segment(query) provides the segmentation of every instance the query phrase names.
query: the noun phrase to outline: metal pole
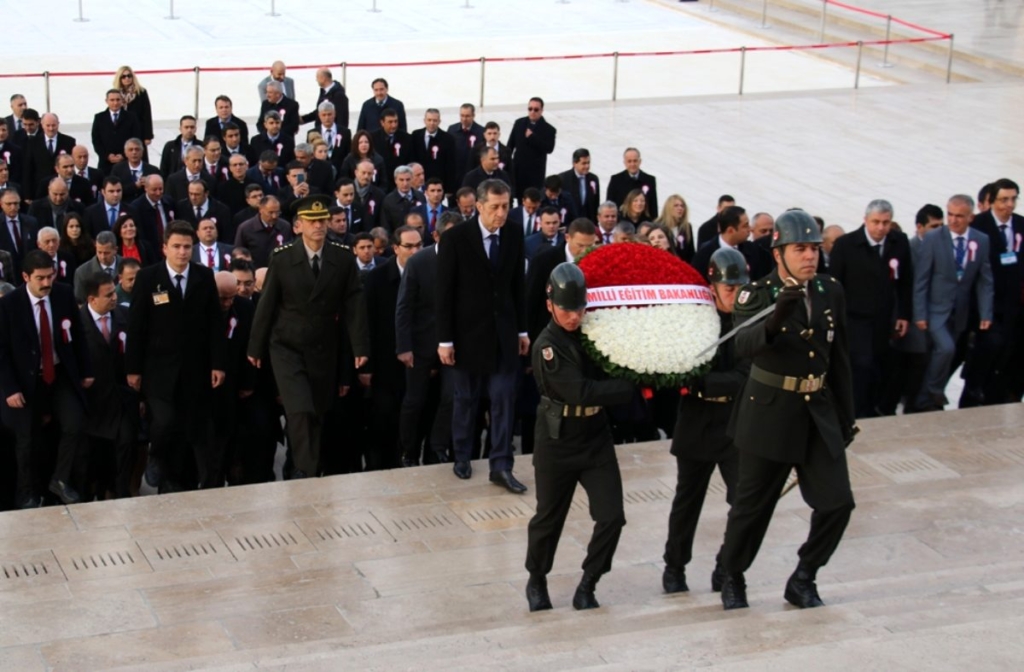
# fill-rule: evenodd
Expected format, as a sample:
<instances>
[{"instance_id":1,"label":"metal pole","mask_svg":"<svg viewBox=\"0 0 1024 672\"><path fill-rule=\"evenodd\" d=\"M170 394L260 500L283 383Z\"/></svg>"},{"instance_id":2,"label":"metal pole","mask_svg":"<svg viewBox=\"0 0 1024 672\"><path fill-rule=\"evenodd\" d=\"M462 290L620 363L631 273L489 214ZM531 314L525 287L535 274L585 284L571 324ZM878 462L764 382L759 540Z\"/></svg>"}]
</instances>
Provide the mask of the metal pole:
<instances>
[{"instance_id":1,"label":"metal pole","mask_svg":"<svg viewBox=\"0 0 1024 672\"><path fill-rule=\"evenodd\" d=\"M78 18L72 21L79 22L86 22L90 20L83 17L83 4L82 0L78 0Z\"/></svg>"},{"instance_id":2,"label":"metal pole","mask_svg":"<svg viewBox=\"0 0 1024 672\"><path fill-rule=\"evenodd\" d=\"M819 43L823 43L825 38L825 34L827 17L827 12L828 0L822 0L822 6L821 23L820 32Z\"/></svg>"},{"instance_id":3,"label":"metal pole","mask_svg":"<svg viewBox=\"0 0 1024 672\"><path fill-rule=\"evenodd\" d=\"M761 28L764 29L772 27L767 23L768 4L768 0L763 0L762 19Z\"/></svg>"},{"instance_id":4,"label":"metal pole","mask_svg":"<svg viewBox=\"0 0 1024 672\"><path fill-rule=\"evenodd\" d=\"M199 116L200 81L200 66L194 66L195 80L194 103L194 115L198 120Z\"/></svg>"},{"instance_id":5,"label":"metal pole","mask_svg":"<svg viewBox=\"0 0 1024 672\"><path fill-rule=\"evenodd\" d=\"M953 60L954 54L954 34L950 32L949 37L949 51L946 82L947 84L951 82Z\"/></svg>"},{"instance_id":6,"label":"metal pole","mask_svg":"<svg viewBox=\"0 0 1024 672\"><path fill-rule=\"evenodd\" d=\"M612 99L613 102L617 101L617 85L619 65L619 52L613 52L613 76Z\"/></svg>"},{"instance_id":7,"label":"metal pole","mask_svg":"<svg viewBox=\"0 0 1024 672\"><path fill-rule=\"evenodd\" d=\"M888 14L887 18L886 31L884 49L884 56L883 61L880 65L884 68L890 68L894 65L888 62L888 58L890 46L891 30L892 16Z\"/></svg>"},{"instance_id":8,"label":"metal pole","mask_svg":"<svg viewBox=\"0 0 1024 672\"><path fill-rule=\"evenodd\" d=\"M50 74L48 70L43 72L45 94L45 98L46 110L48 114L51 110L51 103L50 80Z\"/></svg>"},{"instance_id":9,"label":"metal pole","mask_svg":"<svg viewBox=\"0 0 1024 672\"><path fill-rule=\"evenodd\" d=\"M271 0L271 7L270 11L267 15L271 17L277 17L281 15L276 12L276 0Z\"/></svg>"},{"instance_id":10,"label":"metal pole","mask_svg":"<svg viewBox=\"0 0 1024 672\"><path fill-rule=\"evenodd\" d=\"M480 90L479 105L481 109L484 107L485 81L485 70L486 58L481 56L480 61Z\"/></svg>"},{"instance_id":11,"label":"metal pole","mask_svg":"<svg viewBox=\"0 0 1024 672\"><path fill-rule=\"evenodd\" d=\"M345 62L340 63L342 78L342 87L347 89L347 63Z\"/></svg>"},{"instance_id":12,"label":"metal pole","mask_svg":"<svg viewBox=\"0 0 1024 672\"><path fill-rule=\"evenodd\" d=\"M709 5L709 12L716 12L719 11L715 8L714 3L715 0L710 0Z\"/></svg>"},{"instance_id":13,"label":"metal pole","mask_svg":"<svg viewBox=\"0 0 1024 672\"><path fill-rule=\"evenodd\" d=\"M180 18L180 17L175 16L174 11L174 0L169 0L169 16L166 16L165 19L176 20Z\"/></svg>"},{"instance_id":14,"label":"metal pole","mask_svg":"<svg viewBox=\"0 0 1024 672\"><path fill-rule=\"evenodd\" d=\"M469 4L470 0L465 0L465 3L462 8L465 9L470 9L474 7Z\"/></svg>"},{"instance_id":15,"label":"metal pole","mask_svg":"<svg viewBox=\"0 0 1024 672\"><path fill-rule=\"evenodd\" d=\"M855 76L854 89L859 89L859 80L861 71L861 67L863 47L863 41L857 41L858 48L855 72Z\"/></svg>"},{"instance_id":16,"label":"metal pole","mask_svg":"<svg viewBox=\"0 0 1024 672\"><path fill-rule=\"evenodd\" d=\"M373 4L372 9L366 11L373 13L378 13L382 10L377 9L377 4L376 0L373 0Z\"/></svg>"},{"instance_id":17,"label":"metal pole","mask_svg":"<svg viewBox=\"0 0 1024 672\"><path fill-rule=\"evenodd\" d=\"M739 88L739 95L743 94L744 85L745 67L745 61L746 47L742 46L740 49L741 58L740 65Z\"/></svg>"}]
</instances>

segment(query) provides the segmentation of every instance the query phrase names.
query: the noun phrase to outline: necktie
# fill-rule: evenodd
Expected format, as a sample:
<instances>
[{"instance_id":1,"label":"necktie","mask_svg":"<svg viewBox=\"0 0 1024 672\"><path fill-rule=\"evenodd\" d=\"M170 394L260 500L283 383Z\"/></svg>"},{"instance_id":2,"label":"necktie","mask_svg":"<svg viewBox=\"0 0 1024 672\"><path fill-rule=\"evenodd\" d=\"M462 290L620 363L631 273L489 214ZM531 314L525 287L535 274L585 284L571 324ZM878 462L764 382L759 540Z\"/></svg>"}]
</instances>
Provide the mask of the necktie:
<instances>
[{"instance_id":1,"label":"necktie","mask_svg":"<svg viewBox=\"0 0 1024 672\"><path fill-rule=\"evenodd\" d=\"M114 207L110 207L108 211L108 221L110 229L113 229L117 216L117 209Z\"/></svg>"},{"instance_id":2,"label":"necktie","mask_svg":"<svg viewBox=\"0 0 1024 672\"><path fill-rule=\"evenodd\" d=\"M86 178L86 173L84 169L78 171L78 175L84 178Z\"/></svg>"},{"instance_id":3,"label":"necktie","mask_svg":"<svg viewBox=\"0 0 1024 672\"><path fill-rule=\"evenodd\" d=\"M497 270L499 258L499 237L497 233L492 233L487 237L490 242L488 256L491 263L495 270Z\"/></svg>"},{"instance_id":4,"label":"necktie","mask_svg":"<svg viewBox=\"0 0 1024 672\"><path fill-rule=\"evenodd\" d=\"M100 317L101 332L105 341L109 342L110 338L109 321L109 315L104 315Z\"/></svg>"},{"instance_id":5,"label":"necktie","mask_svg":"<svg viewBox=\"0 0 1024 672\"><path fill-rule=\"evenodd\" d=\"M115 271L114 267L110 266L112 267L107 267L103 269L109 277L110 276L113 280L115 277Z\"/></svg>"},{"instance_id":6,"label":"necktie","mask_svg":"<svg viewBox=\"0 0 1024 672\"><path fill-rule=\"evenodd\" d=\"M188 180L190 183L198 181L199 177L199 174L194 174L189 176Z\"/></svg>"},{"instance_id":7,"label":"necktie","mask_svg":"<svg viewBox=\"0 0 1024 672\"><path fill-rule=\"evenodd\" d=\"M45 300L40 299L37 304L40 312L39 319L41 354L42 380L48 385L52 384L55 380L55 370L53 346L53 341L49 318L45 304Z\"/></svg>"},{"instance_id":8,"label":"necktie","mask_svg":"<svg viewBox=\"0 0 1024 672\"><path fill-rule=\"evenodd\" d=\"M312 271L315 278L319 278L320 272L320 259L318 254L315 254L312 259Z\"/></svg>"},{"instance_id":9,"label":"necktie","mask_svg":"<svg viewBox=\"0 0 1024 672\"><path fill-rule=\"evenodd\" d=\"M431 213L428 232L432 233L435 230L437 217L437 209L431 209Z\"/></svg>"},{"instance_id":10,"label":"necktie","mask_svg":"<svg viewBox=\"0 0 1024 672\"><path fill-rule=\"evenodd\" d=\"M208 267L213 269L215 264L214 252L213 248L207 248L207 259Z\"/></svg>"},{"instance_id":11,"label":"necktie","mask_svg":"<svg viewBox=\"0 0 1024 672\"><path fill-rule=\"evenodd\" d=\"M389 141L389 145L393 147L395 142L395 140L394 135L389 135L388 138Z\"/></svg>"},{"instance_id":12,"label":"necktie","mask_svg":"<svg viewBox=\"0 0 1024 672\"><path fill-rule=\"evenodd\" d=\"M18 221L15 219L9 219L10 224L12 228L13 234L13 243L16 251L20 250L21 244L20 229L19 231Z\"/></svg>"},{"instance_id":13,"label":"necktie","mask_svg":"<svg viewBox=\"0 0 1024 672\"><path fill-rule=\"evenodd\" d=\"M161 209L158 204L157 206L154 206L156 217L158 240L163 240L164 232L164 221Z\"/></svg>"},{"instance_id":14,"label":"necktie","mask_svg":"<svg viewBox=\"0 0 1024 672\"><path fill-rule=\"evenodd\" d=\"M352 217L351 206L346 206L346 221L349 228L353 225Z\"/></svg>"},{"instance_id":15,"label":"necktie","mask_svg":"<svg viewBox=\"0 0 1024 672\"><path fill-rule=\"evenodd\" d=\"M961 272L964 269L966 256L966 246L963 236L958 236L955 243L955 258L957 267Z\"/></svg>"},{"instance_id":16,"label":"necktie","mask_svg":"<svg viewBox=\"0 0 1024 672\"><path fill-rule=\"evenodd\" d=\"M197 224L202 218L202 211L201 206L196 206L195 211Z\"/></svg>"},{"instance_id":17,"label":"necktie","mask_svg":"<svg viewBox=\"0 0 1024 672\"><path fill-rule=\"evenodd\" d=\"M326 130L325 133L324 139L327 144L329 148L333 147L333 134L331 130Z\"/></svg>"},{"instance_id":18,"label":"necktie","mask_svg":"<svg viewBox=\"0 0 1024 672\"><path fill-rule=\"evenodd\" d=\"M21 131L22 129L22 122L20 118L16 118L16 131Z\"/></svg>"},{"instance_id":19,"label":"necktie","mask_svg":"<svg viewBox=\"0 0 1024 672\"><path fill-rule=\"evenodd\" d=\"M377 104L378 108L382 108L384 104L384 101L377 101Z\"/></svg>"},{"instance_id":20,"label":"necktie","mask_svg":"<svg viewBox=\"0 0 1024 672\"><path fill-rule=\"evenodd\" d=\"M535 232L535 224L534 222L535 216L531 214L528 216L527 223L527 227L529 232Z\"/></svg>"},{"instance_id":21,"label":"necktie","mask_svg":"<svg viewBox=\"0 0 1024 672\"><path fill-rule=\"evenodd\" d=\"M604 243L608 244L612 242L613 238L613 234L609 233L605 232L607 233L603 233L603 235Z\"/></svg>"},{"instance_id":22,"label":"necktie","mask_svg":"<svg viewBox=\"0 0 1024 672\"><path fill-rule=\"evenodd\" d=\"M52 156L53 155L55 150L54 145L54 141L51 137L48 141L48 151L51 155Z\"/></svg>"},{"instance_id":23,"label":"necktie","mask_svg":"<svg viewBox=\"0 0 1024 672\"><path fill-rule=\"evenodd\" d=\"M119 116L119 112L114 112L112 115L112 120L113 124L117 124Z\"/></svg>"},{"instance_id":24,"label":"necktie","mask_svg":"<svg viewBox=\"0 0 1024 672\"><path fill-rule=\"evenodd\" d=\"M880 258L883 256L883 245L880 243L876 243L872 246L876 249L875 250Z\"/></svg>"},{"instance_id":25,"label":"necktie","mask_svg":"<svg viewBox=\"0 0 1024 672\"><path fill-rule=\"evenodd\" d=\"M1003 238L1006 242L1008 250L1012 248L1010 241L1007 237L1007 233L1008 225L1004 224L1000 224L998 227Z\"/></svg>"},{"instance_id":26,"label":"necktie","mask_svg":"<svg viewBox=\"0 0 1024 672\"><path fill-rule=\"evenodd\" d=\"M579 184L580 202L583 206L586 202L586 181L585 176L579 176Z\"/></svg>"},{"instance_id":27,"label":"necktie","mask_svg":"<svg viewBox=\"0 0 1024 672\"><path fill-rule=\"evenodd\" d=\"M133 182L138 182L139 178L139 175L140 171L136 169L132 169L134 170L131 170Z\"/></svg>"},{"instance_id":28,"label":"necktie","mask_svg":"<svg viewBox=\"0 0 1024 672\"><path fill-rule=\"evenodd\" d=\"M181 284L185 277L181 274L177 274L174 276L175 284L175 292L178 298L182 300L183 296Z\"/></svg>"}]
</instances>

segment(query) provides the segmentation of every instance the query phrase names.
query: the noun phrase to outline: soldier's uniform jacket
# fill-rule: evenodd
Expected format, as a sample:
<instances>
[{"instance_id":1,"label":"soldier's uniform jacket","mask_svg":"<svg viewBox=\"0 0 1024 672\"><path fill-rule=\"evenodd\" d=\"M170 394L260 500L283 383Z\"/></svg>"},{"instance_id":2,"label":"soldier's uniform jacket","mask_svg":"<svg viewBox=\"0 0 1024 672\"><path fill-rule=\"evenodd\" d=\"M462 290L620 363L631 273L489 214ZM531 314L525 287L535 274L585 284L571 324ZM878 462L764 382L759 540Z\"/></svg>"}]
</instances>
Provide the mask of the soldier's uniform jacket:
<instances>
[{"instance_id":1,"label":"soldier's uniform jacket","mask_svg":"<svg viewBox=\"0 0 1024 672\"><path fill-rule=\"evenodd\" d=\"M710 372L688 387L687 393L681 396L675 430L672 437L671 454L699 461L719 461L727 459L736 448L726 433L736 401L741 394L749 373L750 360L736 356L735 339L719 344ZM720 336L733 328L732 314L718 312L721 325Z\"/></svg>"},{"instance_id":2,"label":"soldier's uniform jacket","mask_svg":"<svg viewBox=\"0 0 1024 672\"><path fill-rule=\"evenodd\" d=\"M634 385L626 380L609 378L586 354L580 341L579 331L567 332L552 320L541 332L533 346L532 357L533 374L543 399L538 407L533 462L536 468L552 467L570 469L583 469L600 465L615 459L614 446L606 408L589 416L575 417L575 408L591 408L628 403L634 394ZM571 417L564 417L566 405L573 408Z\"/></svg>"},{"instance_id":3,"label":"soldier's uniform jacket","mask_svg":"<svg viewBox=\"0 0 1024 672\"><path fill-rule=\"evenodd\" d=\"M301 238L274 250L254 320L248 350L249 357L265 358L269 352L281 398L287 413L325 413L337 395L338 381L348 379L347 370L353 366L347 353L349 341L354 356L368 356L369 342L366 312L354 254L342 245L326 241L321 251L321 270L318 278L314 276Z\"/></svg>"},{"instance_id":4,"label":"soldier's uniform jacket","mask_svg":"<svg viewBox=\"0 0 1024 672\"><path fill-rule=\"evenodd\" d=\"M751 376L747 381L737 405L730 431L738 448L778 462L803 463L809 442L809 432L817 430L833 456L839 456L852 439L854 422L850 365L848 351L844 294L841 285L829 276L818 274L806 284L811 307L809 320L803 304L799 305L774 338L769 339L764 322L740 331L735 338L737 355L751 359ZM773 303L784 285L776 269L771 275L743 287L737 297L734 312L734 324L740 325ZM824 387L817 391L791 391L756 380L759 370L772 375L801 379L825 377Z\"/></svg>"}]
</instances>

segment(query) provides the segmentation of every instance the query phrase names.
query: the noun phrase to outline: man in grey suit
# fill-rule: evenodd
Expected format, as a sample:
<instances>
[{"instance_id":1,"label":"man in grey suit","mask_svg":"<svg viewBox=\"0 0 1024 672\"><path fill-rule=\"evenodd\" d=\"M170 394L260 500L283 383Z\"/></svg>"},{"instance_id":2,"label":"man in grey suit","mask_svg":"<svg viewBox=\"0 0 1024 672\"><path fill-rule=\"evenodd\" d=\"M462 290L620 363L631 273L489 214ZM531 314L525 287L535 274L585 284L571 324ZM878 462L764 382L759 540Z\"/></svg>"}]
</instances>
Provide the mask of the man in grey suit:
<instances>
[{"instance_id":1,"label":"man in grey suit","mask_svg":"<svg viewBox=\"0 0 1024 672\"><path fill-rule=\"evenodd\" d=\"M284 95L290 99L295 100L295 87L294 80L286 75L286 66L282 61L278 60L272 64L269 75L259 82L258 86L258 90L261 102L267 100L267 84L271 81L278 81L282 86Z\"/></svg>"},{"instance_id":2,"label":"man in grey suit","mask_svg":"<svg viewBox=\"0 0 1024 672\"><path fill-rule=\"evenodd\" d=\"M74 295L80 305L87 303L86 278L100 272L109 275L112 281L116 284L117 280L116 270L121 259L117 254L117 239L112 231L101 231L95 239L95 247L96 255L78 268L75 273L74 280Z\"/></svg>"},{"instance_id":3,"label":"man in grey suit","mask_svg":"<svg viewBox=\"0 0 1024 672\"><path fill-rule=\"evenodd\" d=\"M957 341L967 330L972 294L975 298L980 322L977 328L983 332L990 328L993 317L993 279L989 256L989 240L986 235L969 226L973 218L974 202L972 197L963 194L951 197L947 205L947 226L929 232L919 244L915 264L914 317L917 328L928 331L932 345L924 386L919 395L917 406L919 410L939 410L945 405L944 391L949 379Z\"/></svg>"}]
</instances>

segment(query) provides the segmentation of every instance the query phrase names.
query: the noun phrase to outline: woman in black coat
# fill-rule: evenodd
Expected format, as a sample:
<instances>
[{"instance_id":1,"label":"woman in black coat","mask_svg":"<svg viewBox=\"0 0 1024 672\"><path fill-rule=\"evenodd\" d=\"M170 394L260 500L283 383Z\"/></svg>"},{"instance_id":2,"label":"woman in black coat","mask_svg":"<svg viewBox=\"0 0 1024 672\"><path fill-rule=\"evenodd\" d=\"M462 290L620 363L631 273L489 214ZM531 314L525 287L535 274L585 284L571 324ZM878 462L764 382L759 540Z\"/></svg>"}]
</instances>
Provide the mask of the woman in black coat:
<instances>
[{"instance_id":1,"label":"woman in black coat","mask_svg":"<svg viewBox=\"0 0 1024 672\"><path fill-rule=\"evenodd\" d=\"M122 65L117 71L112 88L120 90L124 98L124 109L133 113L139 121L142 131L141 139L145 144L143 161L149 164L148 147L154 138L152 110L148 92L140 83L131 67Z\"/></svg>"}]
</instances>

